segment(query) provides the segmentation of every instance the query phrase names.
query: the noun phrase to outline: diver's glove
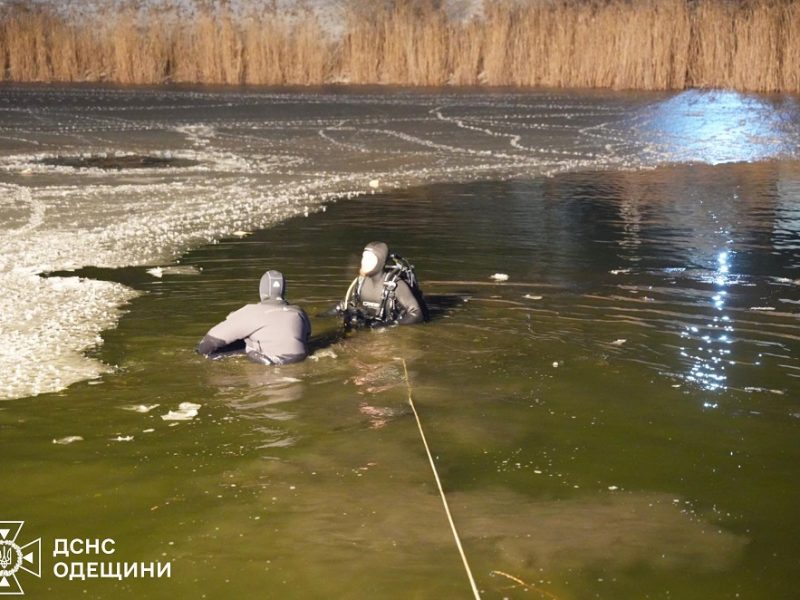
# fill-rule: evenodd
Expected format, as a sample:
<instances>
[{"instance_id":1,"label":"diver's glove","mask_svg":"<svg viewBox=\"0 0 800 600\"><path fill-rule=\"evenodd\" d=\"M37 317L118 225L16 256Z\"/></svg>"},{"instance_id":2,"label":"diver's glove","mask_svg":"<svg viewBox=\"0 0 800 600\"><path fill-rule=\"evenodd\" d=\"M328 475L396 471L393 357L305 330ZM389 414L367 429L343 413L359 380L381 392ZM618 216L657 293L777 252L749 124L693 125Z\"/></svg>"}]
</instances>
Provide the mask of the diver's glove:
<instances>
[{"instance_id":1,"label":"diver's glove","mask_svg":"<svg viewBox=\"0 0 800 600\"><path fill-rule=\"evenodd\" d=\"M206 335L196 347L195 352L204 356L208 356L218 349L226 345L225 341L209 335Z\"/></svg>"},{"instance_id":2,"label":"diver's glove","mask_svg":"<svg viewBox=\"0 0 800 600\"><path fill-rule=\"evenodd\" d=\"M346 329L353 329L368 326L370 321L362 311L358 309L350 308L343 311L342 310L343 322Z\"/></svg>"}]
</instances>

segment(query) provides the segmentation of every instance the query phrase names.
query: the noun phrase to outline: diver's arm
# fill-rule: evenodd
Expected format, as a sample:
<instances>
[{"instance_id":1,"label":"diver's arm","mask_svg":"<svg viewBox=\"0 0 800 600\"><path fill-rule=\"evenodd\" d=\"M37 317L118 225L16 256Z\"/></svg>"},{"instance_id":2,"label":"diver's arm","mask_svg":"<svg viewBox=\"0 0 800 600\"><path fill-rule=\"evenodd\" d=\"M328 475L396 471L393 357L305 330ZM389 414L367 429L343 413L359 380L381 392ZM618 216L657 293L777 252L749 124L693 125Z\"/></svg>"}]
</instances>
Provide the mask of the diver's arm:
<instances>
[{"instance_id":1,"label":"diver's arm","mask_svg":"<svg viewBox=\"0 0 800 600\"><path fill-rule=\"evenodd\" d=\"M247 314L247 305L229 315L226 320L212 327L197 346L197 352L206 356L238 340L246 338L253 330L252 319Z\"/></svg>"},{"instance_id":2,"label":"diver's arm","mask_svg":"<svg viewBox=\"0 0 800 600\"><path fill-rule=\"evenodd\" d=\"M424 320L424 314L417 299L406 282L399 281L395 290L395 300L399 309L399 316L396 322L399 324L411 324L418 323Z\"/></svg>"},{"instance_id":3,"label":"diver's arm","mask_svg":"<svg viewBox=\"0 0 800 600\"><path fill-rule=\"evenodd\" d=\"M307 348L311 333L311 323L309 318L306 312L301 309L301 316L303 327L303 341Z\"/></svg>"},{"instance_id":4,"label":"diver's arm","mask_svg":"<svg viewBox=\"0 0 800 600\"><path fill-rule=\"evenodd\" d=\"M205 356L209 356L218 349L227 345L223 340L214 337L207 333L196 348L196 352Z\"/></svg>"}]
</instances>

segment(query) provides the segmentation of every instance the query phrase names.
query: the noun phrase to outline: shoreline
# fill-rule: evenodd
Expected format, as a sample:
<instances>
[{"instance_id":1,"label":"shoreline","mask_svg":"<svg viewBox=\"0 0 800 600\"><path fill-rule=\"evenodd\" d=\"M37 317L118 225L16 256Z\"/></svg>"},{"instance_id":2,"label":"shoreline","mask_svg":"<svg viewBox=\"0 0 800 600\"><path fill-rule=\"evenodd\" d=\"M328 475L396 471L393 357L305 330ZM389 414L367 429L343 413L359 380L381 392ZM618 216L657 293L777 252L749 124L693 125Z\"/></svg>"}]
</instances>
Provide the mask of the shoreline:
<instances>
[{"instance_id":1,"label":"shoreline","mask_svg":"<svg viewBox=\"0 0 800 600\"><path fill-rule=\"evenodd\" d=\"M737 89L733 87L695 86L674 89L590 87L563 87L527 85L459 85L446 83L439 85L419 85L385 82L352 83L343 81L301 84L217 83L180 81L166 81L158 83L135 83L104 80L53 80L49 81L0 79L0 90L92 90L130 92L179 92L251 94L327 94L332 95L397 93L411 95L427 95L441 93L457 95L489 95L498 94L526 96L531 94L570 95L609 97L615 95L637 95L656 98L685 93L712 94L735 94L763 98L791 98L800 100L800 89L778 90Z\"/></svg>"},{"instance_id":2,"label":"shoreline","mask_svg":"<svg viewBox=\"0 0 800 600\"><path fill-rule=\"evenodd\" d=\"M158 9L145 5L114 11L111 19L91 13L77 17L45 5L29 8L15 4L0 11L0 71L4 80L19 82L114 82L122 84L161 84L166 82L197 84L316 85L351 84L429 86L460 86L577 89L654 90L723 89L743 91L799 93L800 85L800 1L753 0L733 3L717 0L645 2L633 3L617 0L602 2L489 2L473 14L456 18L444 3L421 0L399 0L384 6L345 1L329 15L321 15L310 6L292 11L273 8L237 13L213 4L193 10L170 7Z\"/></svg>"}]
</instances>

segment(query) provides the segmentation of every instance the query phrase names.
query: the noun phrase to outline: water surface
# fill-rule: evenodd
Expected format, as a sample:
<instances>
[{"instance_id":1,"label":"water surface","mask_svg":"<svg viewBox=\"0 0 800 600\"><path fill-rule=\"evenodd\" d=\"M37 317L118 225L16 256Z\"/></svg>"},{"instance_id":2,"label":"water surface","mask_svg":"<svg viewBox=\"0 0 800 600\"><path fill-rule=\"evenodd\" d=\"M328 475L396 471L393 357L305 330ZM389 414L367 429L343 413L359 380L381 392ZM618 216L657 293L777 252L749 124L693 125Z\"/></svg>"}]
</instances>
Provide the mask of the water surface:
<instances>
[{"instance_id":1,"label":"water surface","mask_svg":"<svg viewBox=\"0 0 800 600\"><path fill-rule=\"evenodd\" d=\"M469 589L407 401L410 385L477 582L485 598L794 598L798 561L798 446L800 171L796 163L774 161L755 164L668 166L649 171L569 173L553 177L428 186L343 200L250 236L229 238L184 254L178 268L155 279L142 268L85 269L79 273L96 279L121 282L141 292L95 354L116 371L60 392L2 403L0 424L7 478L0 513L25 519L32 535L55 537L114 537L118 560L171 560L172 579L72 582L55 579L47 553L43 580L22 579L30 596L88 597L467 598ZM343 337L335 320L313 316L315 358L300 364L270 370L238 358L208 362L192 350L207 328L256 295L259 276L270 267L285 271L289 297L314 315L336 302L354 273L363 243L383 239L414 262L433 310L430 324ZM202 405L196 418L178 422L161 419L183 401ZM505 284L489 279L495 272L509 275ZM84 440L54 445L70 435Z\"/></svg>"}]
</instances>

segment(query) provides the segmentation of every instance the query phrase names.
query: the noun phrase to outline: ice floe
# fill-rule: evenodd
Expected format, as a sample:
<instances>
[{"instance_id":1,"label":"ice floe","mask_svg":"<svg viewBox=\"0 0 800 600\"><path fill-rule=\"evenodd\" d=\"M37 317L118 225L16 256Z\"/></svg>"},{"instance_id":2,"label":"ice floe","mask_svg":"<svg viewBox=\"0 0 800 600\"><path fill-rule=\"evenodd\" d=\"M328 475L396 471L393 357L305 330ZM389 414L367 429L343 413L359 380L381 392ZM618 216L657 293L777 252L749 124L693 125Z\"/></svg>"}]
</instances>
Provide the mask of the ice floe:
<instances>
[{"instance_id":1,"label":"ice floe","mask_svg":"<svg viewBox=\"0 0 800 600\"><path fill-rule=\"evenodd\" d=\"M197 416L202 405L190 402L181 402L177 410L171 410L166 414L161 416L162 419L166 421L185 421L190 420Z\"/></svg>"},{"instance_id":2,"label":"ice floe","mask_svg":"<svg viewBox=\"0 0 800 600\"><path fill-rule=\"evenodd\" d=\"M56 439L53 439L52 442L53 444L62 445L67 445L76 442L85 440L82 436L72 435Z\"/></svg>"},{"instance_id":3,"label":"ice floe","mask_svg":"<svg viewBox=\"0 0 800 600\"><path fill-rule=\"evenodd\" d=\"M161 405L159 404L152 404L150 405L141 404L137 405L131 405L122 407L123 409L139 413L147 413Z\"/></svg>"},{"instance_id":4,"label":"ice floe","mask_svg":"<svg viewBox=\"0 0 800 600\"><path fill-rule=\"evenodd\" d=\"M315 361L318 361L323 358L327 358L336 359L338 356L335 351L329 348L318 350L312 354L309 358Z\"/></svg>"}]
</instances>

